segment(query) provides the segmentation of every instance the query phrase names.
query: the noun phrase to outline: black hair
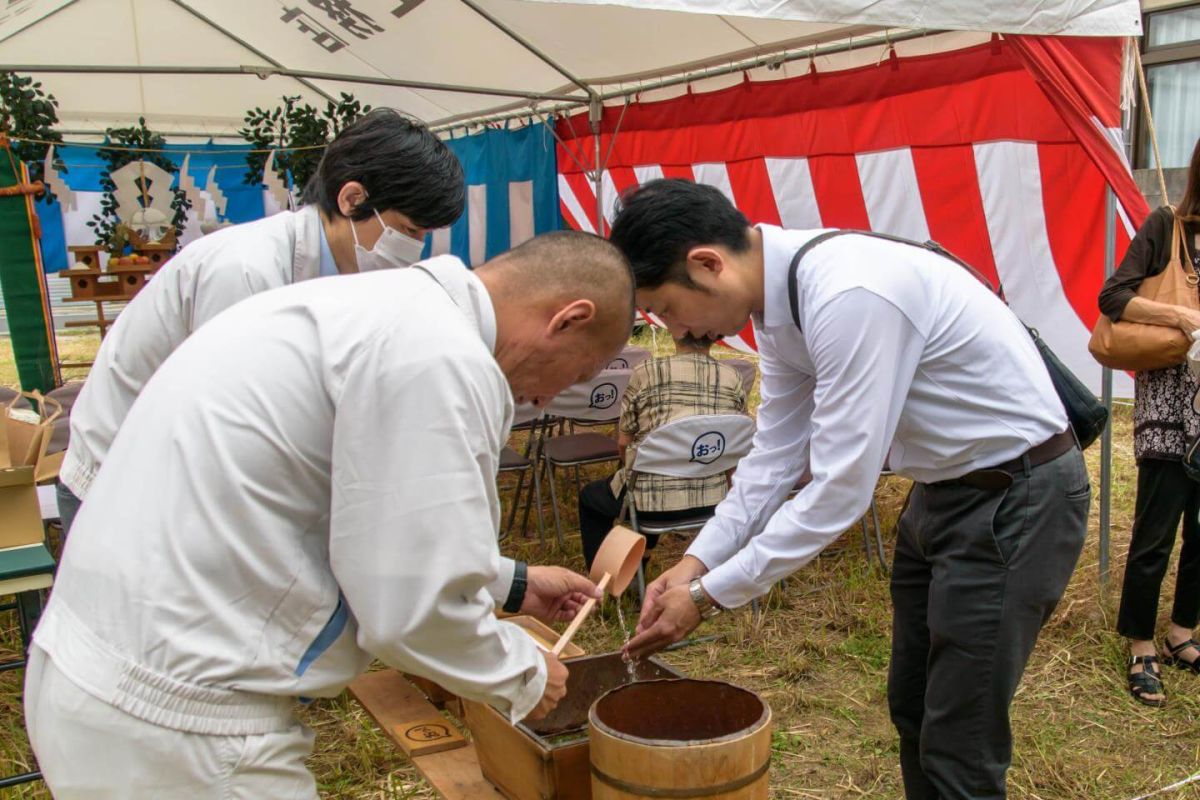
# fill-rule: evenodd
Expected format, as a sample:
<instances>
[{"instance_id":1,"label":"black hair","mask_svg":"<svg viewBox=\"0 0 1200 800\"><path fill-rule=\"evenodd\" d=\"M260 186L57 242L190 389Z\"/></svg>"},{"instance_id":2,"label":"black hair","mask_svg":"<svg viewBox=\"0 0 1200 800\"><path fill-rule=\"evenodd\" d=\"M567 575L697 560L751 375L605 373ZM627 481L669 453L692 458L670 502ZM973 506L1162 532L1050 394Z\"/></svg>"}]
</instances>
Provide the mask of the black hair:
<instances>
[{"instance_id":1,"label":"black hair","mask_svg":"<svg viewBox=\"0 0 1200 800\"><path fill-rule=\"evenodd\" d=\"M316 205L329 217L341 216L337 199L342 186L351 181L361 182L368 196L349 216L358 221L373 216L374 211L394 210L407 215L417 227L433 229L450 225L462 214L465 203L465 185L462 167L453 152L424 125L391 109L376 108L340 132L328 146L316 170L303 190L303 203Z\"/></svg>"},{"instance_id":2,"label":"black hair","mask_svg":"<svg viewBox=\"0 0 1200 800\"><path fill-rule=\"evenodd\" d=\"M696 246L721 245L738 254L750 248L747 219L717 188L680 179L659 179L647 183L627 193L620 199L610 238L630 261L638 288L654 288L671 281L691 288L695 286L686 269L686 254Z\"/></svg>"}]
</instances>

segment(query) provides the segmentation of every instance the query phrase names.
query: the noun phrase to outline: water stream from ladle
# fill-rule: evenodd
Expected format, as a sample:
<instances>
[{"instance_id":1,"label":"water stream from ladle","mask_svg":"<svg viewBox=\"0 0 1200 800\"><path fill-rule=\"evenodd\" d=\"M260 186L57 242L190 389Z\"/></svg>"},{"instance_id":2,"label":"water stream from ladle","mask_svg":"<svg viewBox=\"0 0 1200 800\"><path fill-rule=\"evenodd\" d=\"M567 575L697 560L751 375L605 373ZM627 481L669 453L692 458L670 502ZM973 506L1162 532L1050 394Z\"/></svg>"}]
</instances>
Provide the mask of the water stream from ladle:
<instances>
[{"instance_id":1,"label":"water stream from ladle","mask_svg":"<svg viewBox=\"0 0 1200 800\"><path fill-rule=\"evenodd\" d=\"M619 597L615 598L619 623L623 635L624 645L628 646L630 639L630 635L623 613L621 602ZM627 672L632 682L636 680L636 669L634 661L631 659L626 661Z\"/></svg>"}]
</instances>

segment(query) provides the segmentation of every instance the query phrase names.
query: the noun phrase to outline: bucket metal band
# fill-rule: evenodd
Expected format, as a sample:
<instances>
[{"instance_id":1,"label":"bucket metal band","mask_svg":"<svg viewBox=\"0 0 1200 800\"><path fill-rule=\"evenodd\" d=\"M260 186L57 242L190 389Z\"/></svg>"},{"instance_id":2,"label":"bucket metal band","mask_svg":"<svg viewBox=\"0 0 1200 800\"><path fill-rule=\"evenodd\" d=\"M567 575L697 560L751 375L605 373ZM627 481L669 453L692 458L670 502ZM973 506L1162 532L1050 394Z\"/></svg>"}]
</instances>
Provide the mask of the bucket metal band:
<instances>
[{"instance_id":1,"label":"bucket metal band","mask_svg":"<svg viewBox=\"0 0 1200 800\"><path fill-rule=\"evenodd\" d=\"M715 786L691 788L659 788L630 783L606 774L592 765L591 773L596 779L612 788L624 793L639 796L657 798L670 798L680 800L691 800L695 798L710 797L736 791L751 785L768 773L770 765L770 758L751 773L736 780Z\"/></svg>"}]
</instances>

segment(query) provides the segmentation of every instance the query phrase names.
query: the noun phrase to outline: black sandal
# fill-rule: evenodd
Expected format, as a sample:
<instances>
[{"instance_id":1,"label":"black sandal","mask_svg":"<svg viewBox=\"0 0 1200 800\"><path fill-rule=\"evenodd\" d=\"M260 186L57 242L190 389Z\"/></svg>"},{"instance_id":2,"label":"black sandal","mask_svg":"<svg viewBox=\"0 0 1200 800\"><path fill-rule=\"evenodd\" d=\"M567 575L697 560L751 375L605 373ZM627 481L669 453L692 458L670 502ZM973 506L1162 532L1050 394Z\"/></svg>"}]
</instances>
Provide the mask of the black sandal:
<instances>
[{"instance_id":1,"label":"black sandal","mask_svg":"<svg viewBox=\"0 0 1200 800\"><path fill-rule=\"evenodd\" d=\"M1200 675L1200 642L1190 638L1174 647L1164 638L1164 648L1167 652L1162 658L1162 664L1175 666L1181 669ZM1190 647L1197 650L1197 658L1191 662L1180 657L1182 652Z\"/></svg>"},{"instance_id":2,"label":"black sandal","mask_svg":"<svg viewBox=\"0 0 1200 800\"><path fill-rule=\"evenodd\" d=\"M1130 694L1139 702L1150 707L1160 707L1165 700L1159 699L1149 699L1145 696L1157 694L1165 695L1160 672L1157 666L1159 659L1155 656L1131 656L1129 664L1130 668L1142 664L1142 671L1135 673L1131 671L1128 675L1128 682Z\"/></svg>"}]
</instances>

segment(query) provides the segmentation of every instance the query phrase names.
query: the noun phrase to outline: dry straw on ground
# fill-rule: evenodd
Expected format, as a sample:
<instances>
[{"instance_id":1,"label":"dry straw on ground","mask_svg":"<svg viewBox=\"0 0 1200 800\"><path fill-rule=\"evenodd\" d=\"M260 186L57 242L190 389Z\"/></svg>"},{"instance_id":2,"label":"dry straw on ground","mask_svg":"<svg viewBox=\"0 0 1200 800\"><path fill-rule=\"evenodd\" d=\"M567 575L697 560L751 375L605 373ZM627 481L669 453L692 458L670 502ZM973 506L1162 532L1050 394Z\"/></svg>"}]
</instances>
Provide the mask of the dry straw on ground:
<instances>
[{"instance_id":1,"label":"dry straw on ground","mask_svg":"<svg viewBox=\"0 0 1200 800\"><path fill-rule=\"evenodd\" d=\"M760 618L743 613L725 615L698 633L721 635L721 640L670 653L666 659L688 674L726 679L760 692L773 705L775 720L772 798L902 798L896 735L888 720L885 691L891 629L887 579L866 563L857 528L772 593ZM1103 590L1098 575L1098 512L1094 499L1088 541L1067 593L1042 635L1011 711L1016 751L1009 777L1010 797L1020 800L1131 800L1200 772L1200 678L1175 670L1166 671L1168 705L1157 711L1139 706L1125 693L1123 642L1112 632L1133 509L1135 480L1129 408L1119 407L1115 423L1112 563L1109 587ZM365 800L435 797L409 764L353 702L344 697L316 703L303 711L303 720L317 731L316 750L310 761L323 797ZM0 675L0 773L30 765L21 716L20 671ZM518 536L503 545L507 554L582 569L577 532L562 553ZM576 642L593 653L615 649L622 638L611 603L579 633ZM908 485L902 478L887 478L876 492L887 548L894 542L893 526ZM655 550L653 572L677 558L687 543L672 537ZM15 653L15 624L10 613L0 618L0 658ZM95 347L95 337L63 337L64 348L76 358ZM46 798L41 785L0 791L0 797ZM1174 563L1164 584L1160 617L1165 624L1175 578ZM1157 796L1176 800L1200 798L1200 783ZM0 351L0 383L15 383L10 354ZM1094 485L1098 485L1098 445L1087 454ZM575 532L574 504L561 508L568 529ZM562 496L574 498L573 481L565 475ZM599 468L584 475L584 480L604 474Z\"/></svg>"}]
</instances>

